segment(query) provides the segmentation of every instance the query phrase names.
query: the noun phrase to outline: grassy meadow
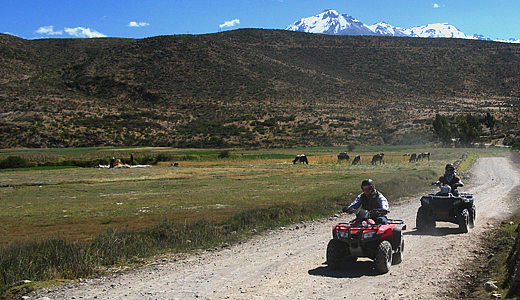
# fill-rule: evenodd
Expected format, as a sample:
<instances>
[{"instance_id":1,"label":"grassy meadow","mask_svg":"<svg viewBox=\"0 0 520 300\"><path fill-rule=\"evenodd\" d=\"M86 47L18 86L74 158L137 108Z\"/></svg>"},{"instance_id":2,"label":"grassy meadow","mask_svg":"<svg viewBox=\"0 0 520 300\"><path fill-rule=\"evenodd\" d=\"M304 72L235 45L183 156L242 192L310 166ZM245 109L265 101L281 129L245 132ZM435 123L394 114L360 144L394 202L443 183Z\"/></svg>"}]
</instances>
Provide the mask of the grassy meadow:
<instances>
[{"instance_id":1,"label":"grassy meadow","mask_svg":"<svg viewBox=\"0 0 520 300\"><path fill-rule=\"evenodd\" d=\"M360 182L366 178L373 178L378 189L389 199L390 205L433 189L429 184L443 172L446 163L453 162L469 151L468 160L461 165L462 173L475 157L485 155L507 155L509 151L501 148L477 149L430 149L394 147L380 149L361 147L352 152L350 156L361 155L361 162L357 165L337 161L337 154L344 150L337 148L279 149L248 151L229 150L229 158L218 158L220 150L202 152L160 148L148 149L140 148L128 149L6 150L0 151L0 160L11 155L18 155L34 163L42 159L73 160L87 160L105 155L127 160L131 152L137 161L143 156L157 156L178 158L179 166L171 166L170 161L158 161L152 166L121 169L111 169L92 167L49 166L0 170L0 294L19 289L15 283L28 279L34 281L83 278L99 274L103 269L114 265L129 264L157 254L215 247L240 240L256 232L282 225L329 216L351 202L360 191ZM430 160L409 164L407 153L432 152ZM372 154L385 152L385 164L370 164ZM294 156L303 153L308 156L309 164L292 164Z\"/></svg>"},{"instance_id":2,"label":"grassy meadow","mask_svg":"<svg viewBox=\"0 0 520 300\"><path fill-rule=\"evenodd\" d=\"M378 187L392 201L408 196L416 190L425 190L426 183L436 178L443 170L445 163L455 161L466 149L385 149L385 165L370 165L371 157L375 151L370 148L355 150L362 158L360 164L354 166L349 162L338 163L337 156L341 149L327 148L313 149L290 149L259 151L232 151L230 158L222 159L206 158L179 162L179 166L172 167L169 162L161 162L150 167L122 169L86 168L28 169L1 171L0 187L0 243L49 237L62 237L70 241L91 239L108 226L117 228L144 229L160 222L165 218L178 223L192 223L202 219L217 222L223 222L239 212L283 204L300 204L327 198L339 198L347 205L359 191L359 184L362 179L370 177L376 181ZM33 150L22 151L25 156L34 155L44 157L75 155L82 157L88 154L84 149L69 149L64 153L43 153ZM407 153L432 151L431 160L409 164ZM292 164L293 153L306 153L310 165ZM400 177L413 180L414 185L406 184L401 188ZM114 150L107 155L127 155L128 150L119 152ZM490 153L501 149L488 150L478 149L479 152ZM136 154L143 149L132 149ZM155 149L158 153L166 149Z\"/></svg>"}]
</instances>

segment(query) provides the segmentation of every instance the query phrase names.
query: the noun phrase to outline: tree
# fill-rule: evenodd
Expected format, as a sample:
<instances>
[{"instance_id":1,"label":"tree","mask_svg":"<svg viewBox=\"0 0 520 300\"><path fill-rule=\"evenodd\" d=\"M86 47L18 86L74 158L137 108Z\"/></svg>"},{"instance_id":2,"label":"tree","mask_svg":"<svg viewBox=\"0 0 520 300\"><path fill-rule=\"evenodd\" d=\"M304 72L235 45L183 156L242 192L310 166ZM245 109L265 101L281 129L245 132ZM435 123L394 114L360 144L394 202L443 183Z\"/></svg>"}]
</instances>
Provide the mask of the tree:
<instances>
[{"instance_id":1,"label":"tree","mask_svg":"<svg viewBox=\"0 0 520 300\"><path fill-rule=\"evenodd\" d=\"M24 168L28 166L28 164L26 160L18 156L8 156L8 157L1 161L0 162L0 169L17 168Z\"/></svg>"},{"instance_id":2,"label":"tree","mask_svg":"<svg viewBox=\"0 0 520 300\"><path fill-rule=\"evenodd\" d=\"M465 144L477 142L479 141L482 134L482 126L479 121L478 117L474 116L468 114L468 115L461 117L458 123L459 131L459 138L461 142Z\"/></svg>"},{"instance_id":3,"label":"tree","mask_svg":"<svg viewBox=\"0 0 520 300\"><path fill-rule=\"evenodd\" d=\"M487 111L486 116L484 119L484 122L492 132L495 126L497 121L494 116L491 115L489 111L488 113Z\"/></svg>"},{"instance_id":4,"label":"tree","mask_svg":"<svg viewBox=\"0 0 520 300\"><path fill-rule=\"evenodd\" d=\"M447 144L451 143L452 135L452 131L448 123L447 117L439 114L436 114L435 120L433 121L433 125L434 133L440 140L443 144Z\"/></svg>"}]
</instances>

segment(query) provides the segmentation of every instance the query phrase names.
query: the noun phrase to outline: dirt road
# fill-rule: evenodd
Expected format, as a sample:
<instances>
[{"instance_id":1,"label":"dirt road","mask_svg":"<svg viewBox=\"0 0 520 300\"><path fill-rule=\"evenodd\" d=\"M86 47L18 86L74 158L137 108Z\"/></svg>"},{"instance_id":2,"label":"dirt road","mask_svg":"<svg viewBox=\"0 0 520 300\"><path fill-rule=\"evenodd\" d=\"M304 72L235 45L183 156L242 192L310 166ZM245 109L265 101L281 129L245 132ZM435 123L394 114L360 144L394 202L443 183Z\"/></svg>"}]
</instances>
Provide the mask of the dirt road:
<instances>
[{"instance_id":1,"label":"dirt road","mask_svg":"<svg viewBox=\"0 0 520 300\"><path fill-rule=\"evenodd\" d=\"M350 219L352 215L342 215L338 218L299 224L267 233L247 242L215 251L209 251L180 260L162 260L153 265L126 272L116 273L101 279L85 281L47 291L41 291L32 295L30 299L40 299L44 297L51 299L353 299L357 297L368 299L445 299L447 286L453 278L463 276L459 268L463 261L472 259L477 248L478 237L489 225L497 222L509 214L514 204L518 205L520 178L517 168L507 157L480 158L471 169L471 177L463 191L474 193L477 209L477 225L466 234L459 234L456 224L438 222L436 232L418 234L415 229L415 217L419 202L415 199L391 208L391 218L404 219L408 227L405 233L406 246L403 263L393 266L388 274L377 275L371 261L363 259L340 271L329 270L325 263L326 246L331 236L331 228L334 223Z\"/></svg>"}]
</instances>

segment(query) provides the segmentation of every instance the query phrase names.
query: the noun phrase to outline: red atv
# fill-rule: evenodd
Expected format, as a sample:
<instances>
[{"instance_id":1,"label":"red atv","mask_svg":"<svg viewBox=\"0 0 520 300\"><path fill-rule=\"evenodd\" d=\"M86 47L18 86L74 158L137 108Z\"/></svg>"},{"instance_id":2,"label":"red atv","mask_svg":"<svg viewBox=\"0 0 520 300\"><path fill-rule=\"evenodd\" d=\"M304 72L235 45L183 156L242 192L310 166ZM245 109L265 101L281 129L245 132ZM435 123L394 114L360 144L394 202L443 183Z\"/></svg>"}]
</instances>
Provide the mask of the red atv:
<instances>
[{"instance_id":1,"label":"red atv","mask_svg":"<svg viewBox=\"0 0 520 300\"><path fill-rule=\"evenodd\" d=\"M387 224L377 224L375 220L379 217L386 215L389 211L380 209L370 211L364 210L358 210L355 219L347 223L339 223L333 226L332 233L333 237L329 242L327 248L326 258L328 266L333 269L337 269L341 267L344 262L355 262L358 257L367 257L375 261L375 268L378 272L387 273L392 264L400 264L403 258L404 244L404 238L402 232L406 227L403 220L389 219Z\"/></svg>"}]
</instances>

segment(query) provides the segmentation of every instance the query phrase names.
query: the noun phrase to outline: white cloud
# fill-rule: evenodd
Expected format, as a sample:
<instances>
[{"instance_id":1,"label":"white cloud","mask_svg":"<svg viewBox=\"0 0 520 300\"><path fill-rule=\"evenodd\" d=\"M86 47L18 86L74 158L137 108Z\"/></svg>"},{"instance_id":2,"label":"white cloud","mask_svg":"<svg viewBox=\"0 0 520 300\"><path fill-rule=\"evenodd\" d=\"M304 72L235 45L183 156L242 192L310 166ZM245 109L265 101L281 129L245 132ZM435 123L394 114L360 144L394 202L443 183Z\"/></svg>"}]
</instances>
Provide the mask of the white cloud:
<instances>
[{"instance_id":1,"label":"white cloud","mask_svg":"<svg viewBox=\"0 0 520 300\"><path fill-rule=\"evenodd\" d=\"M436 8L445 7L445 5L440 5L436 3L434 3L433 6L433 8Z\"/></svg>"},{"instance_id":2,"label":"white cloud","mask_svg":"<svg viewBox=\"0 0 520 300\"><path fill-rule=\"evenodd\" d=\"M65 32L72 36L81 37L93 38L100 37L107 37L107 36L97 31L82 27L77 27L75 28L65 28Z\"/></svg>"},{"instance_id":3,"label":"white cloud","mask_svg":"<svg viewBox=\"0 0 520 300\"><path fill-rule=\"evenodd\" d=\"M149 26L150 24L146 22L135 22L133 21L131 22L126 26L131 27L142 27Z\"/></svg>"},{"instance_id":4,"label":"white cloud","mask_svg":"<svg viewBox=\"0 0 520 300\"><path fill-rule=\"evenodd\" d=\"M239 19L235 19L231 21L226 21L224 24L220 24L219 26L220 28L227 27L232 27L236 25L240 24L240 20Z\"/></svg>"},{"instance_id":5,"label":"white cloud","mask_svg":"<svg viewBox=\"0 0 520 300\"><path fill-rule=\"evenodd\" d=\"M41 34L52 35L60 35L64 32L62 30L54 31L54 27L52 26L43 26L39 28L34 32Z\"/></svg>"}]
</instances>

